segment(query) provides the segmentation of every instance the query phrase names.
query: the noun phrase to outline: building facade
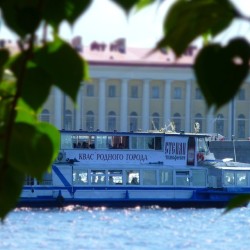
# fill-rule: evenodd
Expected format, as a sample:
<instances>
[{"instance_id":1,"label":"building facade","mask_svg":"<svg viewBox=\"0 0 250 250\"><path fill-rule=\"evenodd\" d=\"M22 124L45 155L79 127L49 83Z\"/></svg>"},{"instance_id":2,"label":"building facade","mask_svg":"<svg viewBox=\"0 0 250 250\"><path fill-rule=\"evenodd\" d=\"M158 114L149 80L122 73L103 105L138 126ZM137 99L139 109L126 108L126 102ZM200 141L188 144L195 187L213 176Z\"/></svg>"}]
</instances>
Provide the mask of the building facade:
<instances>
[{"instance_id":1,"label":"building facade","mask_svg":"<svg viewBox=\"0 0 250 250\"><path fill-rule=\"evenodd\" d=\"M208 111L204 98L197 84L192 67L197 51L193 46L181 57L176 59L172 52L160 51L150 54L148 49L140 49L126 48L124 41L120 39L109 45L93 42L89 48L82 48L79 52L89 63L89 70L91 81L82 83L78 95L76 105L58 89L54 88L43 108L40 119L54 124L58 129L75 130L127 131L157 129L168 126L170 122L174 122L176 131L183 130L187 132L194 132L194 122L199 122L201 133L218 133L223 135L229 140L233 134L238 139L247 139L250 135L250 77L246 80L233 100L222 108L218 112Z\"/></svg>"}]
</instances>

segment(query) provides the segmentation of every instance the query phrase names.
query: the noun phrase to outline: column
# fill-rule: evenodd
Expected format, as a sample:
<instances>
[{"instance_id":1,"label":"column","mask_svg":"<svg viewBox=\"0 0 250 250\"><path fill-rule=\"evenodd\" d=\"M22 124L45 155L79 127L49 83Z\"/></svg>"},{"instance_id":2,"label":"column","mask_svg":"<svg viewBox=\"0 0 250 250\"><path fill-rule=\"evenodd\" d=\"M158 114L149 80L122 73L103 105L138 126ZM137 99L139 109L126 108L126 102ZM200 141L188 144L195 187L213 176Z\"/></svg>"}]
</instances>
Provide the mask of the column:
<instances>
[{"instance_id":1,"label":"column","mask_svg":"<svg viewBox=\"0 0 250 250\"><path fill-rule=\"evenodd\" d=\"M143 88L142 105L142 130L144 131L149 129L149 93L150 81L149 79L145 79L143 83Z\"/></svg>"},{"instance_id":2,"label":"column","mask_svg":"<svg viewBox=\"0 0 250 250\"><path fill-rule=\"evenodd\" d=\"M187 80L186 83L186 91L185 108L185 132L192 132L191 129L192 129L190 125L191 123L191 80Z\"/></svg>"},{"instance_id":3,"label":"column","mask_svg":"<svg viewBox=\"0 0 250 250\"><path fill-rule=\"evenodd\" d=\"M120 108L120 131L125 132L129 131L128 130L128 125L127 127L128 121L128 79L122 79L121 86L121 91Z\"/></svg>"},{"instance_id":4,"label":"column","mask_svg":"<svg viewBox=\"0 0 250 250\"><path fill-rule=\"evenodd\" d=\"M106 83L106 79L102 78L99 81L99 96L98 111L99 115L97 116L99 117L98 124L98 128L96 129L101 129L99 130L104 131L106 130L105 122L106 106Z\"/></svg>"},{"instance_id":5,"label":"column","mask_svg":"<svg viewBox=\"0 0 250 250\"><path fill-rule=\"evenodd\" d=\"M77 97L77 106L75 110L75 126L76 130L81 129L82 129L82 112L83 96L83 83L81 83L81 85L80 85Z\"/></svg>"},{"instance_id":6,"label":"column","mask_svg":"<svg viewBox=\"0 0 250 250\"><path fill-rule=\"evenodd\" d=\"M62 117L65 117L62 115L63 109L63 105L62 101L63 97L61 90L59 88L55 87L54 90L54 122L55 127L57 127L60 131L63 127L62 126Z\"/></svg>"},{"instance_id":7,"label":"column","mask_svg":"<svg viewBox=\"0 0 250 250\"><path fill-rule=\"evenodd\" d=\"M209 133L214 133L214 128L216 120L213 115L214 112L213 109L210 109L207 114L206 127L207 127L206 132Z\"/></svg>"},{"instance_id":8,"label":"column","mask_svg":"<svg viewBox=\"0 0 250 250\"><path fill-rule=\"evenodd\" d=\"M230 125L228 131L228 138L231 139L233 134L235 137L236 129L236 101L234 96L231 101L229 105L228 105L230 110L229 111L228 124Z\"/></svg>"},{"instance_id":9,"label":"column","mask_svg":"<svg viewBox=\"0 0 250 250\"><path fill-rule=\"evenodd\" d=\"M165 84L164 95L164 112L163 117L164 115L163 120L164 118L163 122L166 124L163 124L167 127L170 124L171 120L171 84L172 80L166 80Z\"/></svg>"}]
</instances>

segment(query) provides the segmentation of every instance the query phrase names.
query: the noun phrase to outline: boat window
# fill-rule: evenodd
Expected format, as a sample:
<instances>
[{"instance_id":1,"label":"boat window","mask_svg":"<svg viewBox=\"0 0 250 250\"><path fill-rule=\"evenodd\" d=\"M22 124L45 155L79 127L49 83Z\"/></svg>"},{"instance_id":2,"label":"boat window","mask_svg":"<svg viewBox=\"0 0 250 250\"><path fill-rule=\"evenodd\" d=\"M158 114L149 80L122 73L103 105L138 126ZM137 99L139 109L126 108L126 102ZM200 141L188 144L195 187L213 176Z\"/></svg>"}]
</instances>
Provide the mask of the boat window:
<instances>
[{"instance_id":1,"label":"boat window","mask_svg":"<svg viewBox=\"0 0 250 250\"><path fill-rule=\"evenodd\" d=\"M176 186L189 186L190 184L189 171L176 171Z\"/></svg>"},{"instance_id":2,"label":"boat window","mask_svg":"<svg viewBox=\"0 0 250 250\"><path fill-rule=\"evenodd\" d=\"M99 149L106 149L111 148L112 140L112 136L102 135L97 135L96 138L96 148Z\"/></svg>"},{"instance_id":3,"label":"boat window","mask_svg":"<svg viewBox=\"0 0 250 250\"><path fill-rule=\"evenodd\" d=\"M171 170L160 170L159 175L160 173L160 185L173 185L173 171Z\"/></svg>"},{"instance_id":4,"label":"boat window","mask_svg":"<svg viewBox=\"0 0 250 250\"><path fill-rule=\"evenodd\" d=\"M75 148L85 148L83 149L95 148L95 136L89 135L72 135L72 147Z\"/></svg>"},{"instance_id":5,"label":"boat window","mask_svg":"<svg viewBox=\"0 0 250 250\"><path fill-rule=\"evenodd\" d=\"M37 184L40 185L52 185L52 174L51 172L47 172L45 173L44 173L41 181L37 181Z\"/></svg>"},{"instance_id":6,"label":"boat window","mask_svg":"<svg viewBox=\"0 0 250 250\"><path fill-rule=\"evenodd\" d=\"M131 140L131 148L133 149L137 149L138 145L137 147L137 137L132 137Z\"/></svg>"},{"instance_id":7,"label":"boat window","mask_svg":"<svg viewBox=\"0 0 250 250\"><path fill-rule=\"evenodd\" d=\"M85 170L73 169L73 185L87 185L88 183L88 177L87 170Z\"/></svg>"},{"instance_id":8,"label":"boat window","mask_svg":"<svg viewBox=\"0 0 250 250\"><path fill-rule=\"evenodd\" d=\"M247 186L247 173L244 171L240 171L242 172L237 172L236 175L236 185L239 186Z\"/></svg>"},{"instance_id":9,"label":"boat window","mask_svg":"<svg viewBox=\"0 0 250 250\"><path fill-rule=\"evenodd\" d=\"M140 183L140 178L139 171L136 171L132 170L130 171L126 171L127 184L132 185L139 185Z\"/></svg>"},{"instance_id":10,"label":"boat window","mask_svg":"<svg viewBox=\"0 0 250 250\"><path fill-rule=\"evenodd\" d=\"M147 149L158 150L162 149L162 138L160 137L148 136L142 137L144 136L133 136L131 139L131 145L132 149Z\"/></svg>"},{"instance_id":11,"label":"boat window","mask_svg":"<svg viewBox=\"0 0 250 250\"><path fill-rule=\"evenodd\" d=\"M192 170L192 185L195 186L206 186L206 171L204 170Z\"/></svg>"},{"instance_id":12,"label":"boat window","mask_svg":"<svg viewBox=\"0 0 250 250\"><path fill-rule=\"evenodd\" d=\"M108 143L109 143L109 148L112 149L128 149L129 147L129 137L127 136L110 136L110 139Z\"/></svg>"},{"instance_id":13,"label":"boat window","mask_svg":"<svg viewBox=\"0 0 250 250\"><path fill-rule=\"evenodd\" d=\"M122 171L123 170L108 170L108 183L111 185L121 185L123 184Z\"/></svg>"},{"instance_id":14,"label":"boat window","mask_svg":"<svg viewBox=\"0 0 250 250\"><path fill-rule=\"evenodd\" d=\"M224 171L223 180L224 185L229 186L235 185L235 183L234 172L230 171Z\"/></svg>"},{"instance_id":15,"label":"boat window","mask_svg":"<svg viewBox=\"0 0 250 250\"><path fill-rule=\"evenodd\" d=\"M73 148L72 135L69 133L61 133L60 140L61 138L61 149L71 149Z\"/></svg>"},{"instance_id":16,"label":"boat window","mask_svg":"<svg viewBox=\"0 0 250 250\"><path fill-rule=\"evenodd\" d=\"M198 138L197 149L198 152L201 152L205 154L206 156L209 152L209 150L207 142L205 139L206 138Z\"/></svg>"},{"instance_id":17,"label":"boat window","mask_svg":"<svg viewBox=\"0 0 250 250\"><path fill-rule=\"evenodd\" d=\"M106 183L106 181L105 170L91 170L91 176L90 174L91 180L91 184L94 185L105 185Z\"/></svg>"},{"instance_id":18,"label":"boat window","mask_svg":"<svg viewBox=\"0 0 250 250\"><path fill-rule=\"evenodd\" d=\"M155 137L155 149L158 150L162 150L162 137Z\"/></svg>"},{"instance_id":19,"label":"boat window","mask_svg":"<svg viewBox=\"0 0 250 250\"><path fill-rule=\"evenodd\" d=\"M34 178L28 175L26 176L25 177L24 185L29 185L30 186L34 185Z\"/></svg>"},{"instance_id":20,"label":"boat window","mask_svg":"<svg viewBox=\"0 0 250 250\"><path fill-rule=\"evenodd\" d=\"M157 183L156 174L156 170L144 170L142 171L143 185L156 185Z\"/></svg>"}]
</instances>

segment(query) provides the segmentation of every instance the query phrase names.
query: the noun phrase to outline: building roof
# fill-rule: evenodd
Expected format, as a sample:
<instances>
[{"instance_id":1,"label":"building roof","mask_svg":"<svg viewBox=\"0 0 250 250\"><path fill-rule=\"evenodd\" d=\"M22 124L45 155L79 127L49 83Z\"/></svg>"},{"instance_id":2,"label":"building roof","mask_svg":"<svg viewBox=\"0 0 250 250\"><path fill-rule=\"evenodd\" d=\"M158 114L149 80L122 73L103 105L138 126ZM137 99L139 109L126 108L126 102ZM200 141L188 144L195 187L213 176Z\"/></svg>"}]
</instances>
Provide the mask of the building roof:
<instances>
[{"instance_id":1,"label":"building roof","mask_svg":"<svg viewBox=\"0 0 250 250\"><path fill-rule=\"evenodd\" d=\"M81 53L82 55L90 64L129 65L168 66L192 66L195 58L198 52L198 48L194 46L190 46L183 55L177 58L172 50L163 50L153 51L153 48L134 48L126 47L123 41L119 46L119 42L114 44L118 44L118 46L114 46L113 44L109 44L94 42L88 47L83 47Z\"/></svg>"},{"instance_id":2,"label":"building roof","mask_svg":"<svg viewBox=\"0 0 250 250\"><path fill-rule=\"evenodd\" d=\"M79 36L72 39L71 43L73 48L74 48L92 65L120 65L129 66L133 65L142 66L163 66L172 67L170 66L179 67L191 67L193 64L196 56L198 52L198 48L194 46L190 46L183 55L178 58L175 55L173 51L164 49L156 51L153 51L153 48L136 48L126 47L126 40L122 38L115 41L109 44L93 41L90 46L83 46L81 40ZM12 53L18 52L18 48L17 43L9 40L5 40L1 39L0 47L8 47Z\"/></svg>"}]
</instances>

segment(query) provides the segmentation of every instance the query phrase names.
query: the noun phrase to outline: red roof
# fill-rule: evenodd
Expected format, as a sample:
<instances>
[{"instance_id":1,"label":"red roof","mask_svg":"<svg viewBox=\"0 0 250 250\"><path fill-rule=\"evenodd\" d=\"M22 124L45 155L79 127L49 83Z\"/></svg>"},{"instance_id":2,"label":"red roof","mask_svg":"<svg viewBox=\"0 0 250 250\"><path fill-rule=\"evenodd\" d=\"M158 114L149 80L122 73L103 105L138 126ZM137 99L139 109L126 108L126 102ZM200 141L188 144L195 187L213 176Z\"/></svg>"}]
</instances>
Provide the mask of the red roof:
<instances>
[{"instance_id":1,"label":"red roof","mask_svg":"<svg viewBox=\"0 0 250 250\"><path fill-rule=\"evenodd\" d=\"M125 52L116 51L112 51L109 46L103 46L98 49L89 47L84 47L82 52L80 52L84 58L92 64L107 64L112 65L110 64L127 65L131 64L134 65L139 65L162 66L164 65L169 66L192 66L194 62L195 57L198 53L198 49L192 46L185 54L178 58L176 58L175 54L171 51L157 51L153 52L153 49L145 48L126 48Z\"/></svg>"}]
</instances>

